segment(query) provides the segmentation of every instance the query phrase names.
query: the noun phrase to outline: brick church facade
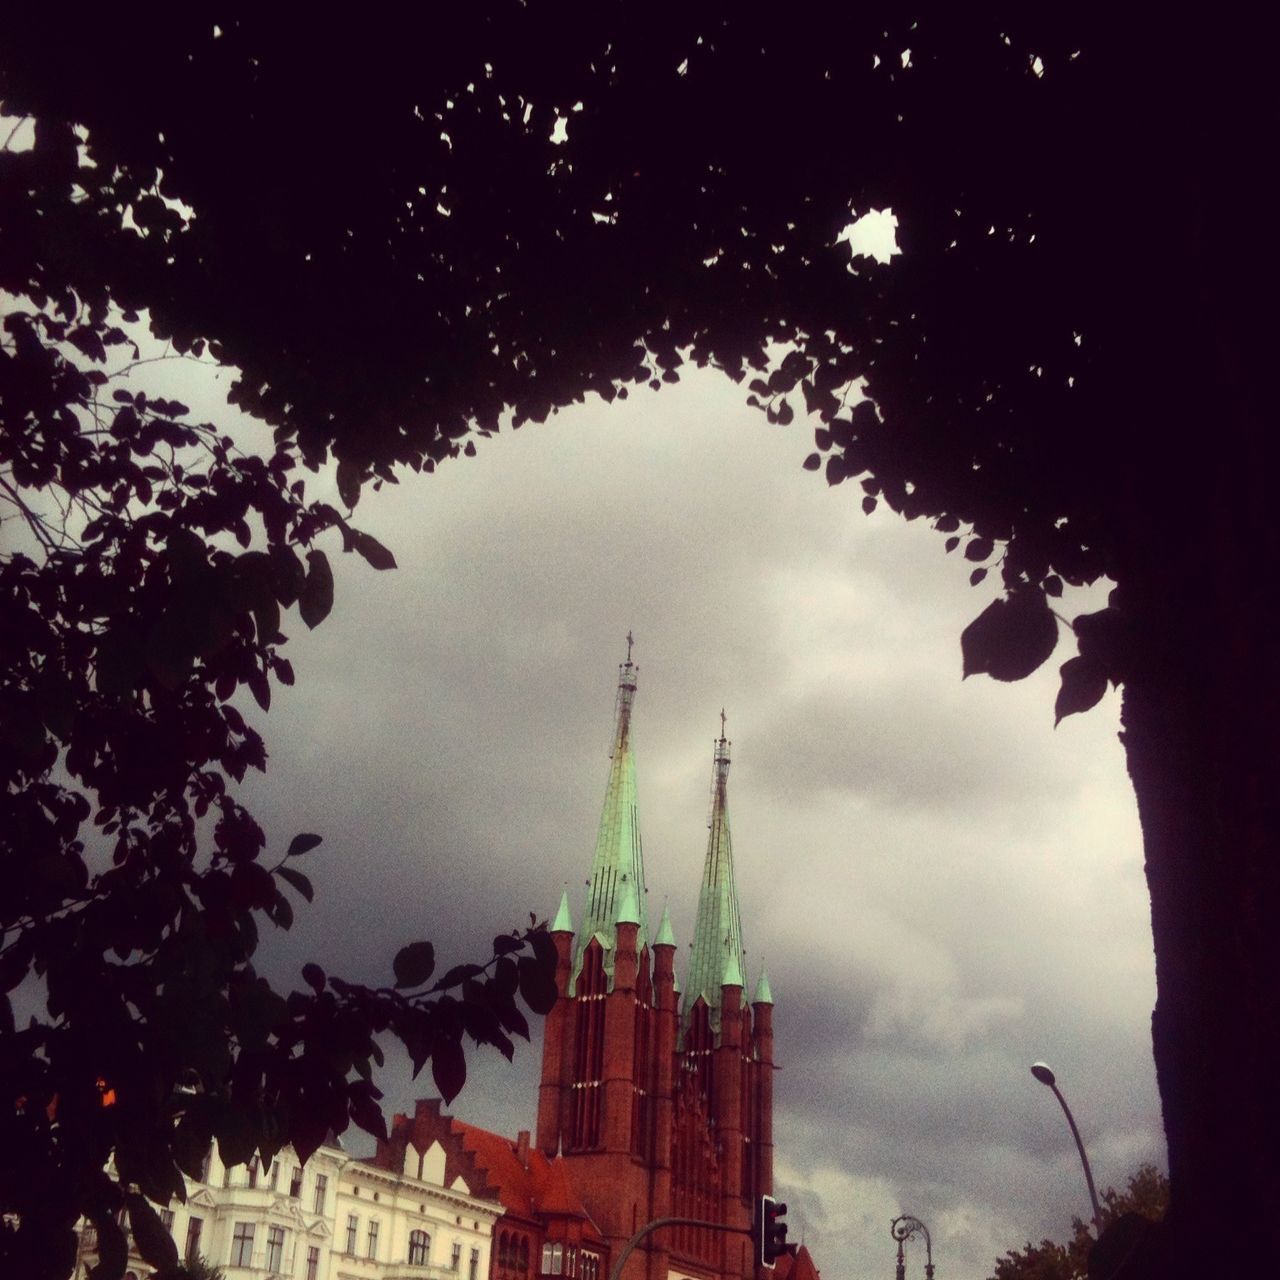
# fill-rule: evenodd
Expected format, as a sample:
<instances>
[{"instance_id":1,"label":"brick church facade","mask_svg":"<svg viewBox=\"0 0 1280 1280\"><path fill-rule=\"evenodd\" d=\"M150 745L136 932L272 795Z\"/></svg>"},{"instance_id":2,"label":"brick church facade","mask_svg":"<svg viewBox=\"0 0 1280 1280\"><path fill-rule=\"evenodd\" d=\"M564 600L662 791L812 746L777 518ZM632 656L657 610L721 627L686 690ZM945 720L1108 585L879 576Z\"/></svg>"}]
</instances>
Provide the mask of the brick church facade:
<instances>
[{"instance_id":1,"label":"brick church facade","mask_svg":"<svg viewBox=\"0 0 1280 1280\"><path fill-rule=\"evenodd\" d=\"M709 834L691 950L681 989L673 930L666 910L655 934L650 930L638 812L632 728L637 673L629 650L620 672L608 783L581 926L574 930L566 891L550 930L557 946L559 999L546 1020L535 1132L512 1141L442 1114L437 1101L420 1101L413 1117L398 1116L373 1162L401 1172L439 1143L445 1158L445 1185L460 1176L475 1195L499 1199L505 1212L494 1228L491 1280L533 1280L545 1276L603 1280L638 1227L660 1217L690 1217L737 1228L734 1232L668 1226L650 1235L625 1264L624 1280L758 1280L748 1229L757 1196L773 1192L773 999L763 971L748 999L727 800L730 747L722 729L714 748ZM818 1280L809 1253L802 1247L781 1259L772 1280Z\"/></svg>"}]
</instances>

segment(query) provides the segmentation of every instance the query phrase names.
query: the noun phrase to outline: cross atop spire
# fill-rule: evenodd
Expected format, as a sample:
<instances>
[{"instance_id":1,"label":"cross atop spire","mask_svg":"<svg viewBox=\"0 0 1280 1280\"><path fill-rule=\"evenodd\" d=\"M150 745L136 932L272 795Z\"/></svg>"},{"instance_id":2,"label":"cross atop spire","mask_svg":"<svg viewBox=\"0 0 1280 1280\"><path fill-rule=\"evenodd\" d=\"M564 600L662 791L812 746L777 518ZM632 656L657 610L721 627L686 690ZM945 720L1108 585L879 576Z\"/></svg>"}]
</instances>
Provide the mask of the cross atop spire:
<instances>
[{"instance_id":1,"label":"cross atop spire","mask_svg":"<svg viewBox=\"0 0 1280 1280\"><path fill-rule=\"evenodd\" d=\"M721 742L725 741L725 737L726 715L723 706L720 714L721 726L721 731L720 740Z\"/></svg>"},{"instance_id":2,"label":"cross atop spire","mask_svg":"<svg viewBox=\"0 0 1280 1280\"><path fill-rule=\"evenodd\" d=\"M629 629L626 639L627 645L627 664L630 665L631 661L632 649L634 642L633 636L631 630Z\"/></svg>"}]
</instances>

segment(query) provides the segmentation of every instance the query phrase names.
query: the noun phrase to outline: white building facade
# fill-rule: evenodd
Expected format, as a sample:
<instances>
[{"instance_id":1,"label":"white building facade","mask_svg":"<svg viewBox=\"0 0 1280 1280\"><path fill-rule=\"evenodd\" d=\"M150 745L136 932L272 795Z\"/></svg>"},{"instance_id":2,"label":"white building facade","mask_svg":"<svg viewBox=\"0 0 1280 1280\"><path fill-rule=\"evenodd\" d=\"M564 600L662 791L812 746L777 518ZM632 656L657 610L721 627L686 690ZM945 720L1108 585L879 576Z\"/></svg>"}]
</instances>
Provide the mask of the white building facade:
<instances>
[{"instance_id":1,"label":"white building facade","mask_svg":"<svg viewBox=\"0 0 1280 1280\"><path fill-rule=\"evenodd\" d=\"M418 1166L416 1154L412 1168L395 1173L352 1160L343 1165L339 1179L329 1280L488 1280L494 1224L504 1211L498 1202L474 1197L462 1177L454 1178L451 1186L444 1187L445 1157L439 1146Z\"/></svg>"},{"instance_id":2,"label":"white building facade","mask_svg":"<svg viewBox=\"0 0 1280 1280\"><path fill-rule=\"evenodd\" d=\"M493 1227L503 1209L497 1202L475 1198L460 1177L450 1189L443 1186L444 1154L429 1168L402 1175L368 1167L335 1145L323 1145L303 1167L288 1147L266 1169L257 1162L227 1169L213 1148L199 1180L186 1179L187 1201L160 1211L184 1262L200 1258L221 1269L226 1280L487 1280ZM98 1257L95 1232L83 1226L75 1277L84 1280ZM153 1269L141 1259L131 1244L126 1280L148 1280Z\"/></svg>"}]
</instances>

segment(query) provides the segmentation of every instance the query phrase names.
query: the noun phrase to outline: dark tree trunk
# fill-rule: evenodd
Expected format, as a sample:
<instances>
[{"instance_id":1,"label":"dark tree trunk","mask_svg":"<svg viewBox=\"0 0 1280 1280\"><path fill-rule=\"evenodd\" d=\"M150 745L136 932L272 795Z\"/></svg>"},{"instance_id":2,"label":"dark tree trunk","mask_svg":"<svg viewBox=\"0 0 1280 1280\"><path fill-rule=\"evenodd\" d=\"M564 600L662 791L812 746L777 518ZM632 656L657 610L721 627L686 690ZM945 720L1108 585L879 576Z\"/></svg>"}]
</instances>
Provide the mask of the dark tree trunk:
<instances>
[{"instance_id":1,"label":"dark tree trunk","mask_svg":"<svg viewBox=\"0 0 1280 1280\"><path fill-rule=\"evenodd\" d=\"M1162 65L1134 112L1135 122L1162 126L1132 140L1144 216L1132 220L1135 265L1130 302L1132 396L1118 414L1146 428L1127 465L1133 492L1113 523L1124 530L1118 601L1132 628L1123 702L1123 737L1143 832L1157 974L1153 1045L1168 1144L1172 1204L1154 1274L1209 1276L1250 1273L1273 1252L1269 1226L1280 1203L1280 775L1280 545L1277 535L1273 322L1276 252L1270 182L1269 42L1241 28L1233 57L1203 56L1196 27L1171 20L1159 24L1170 44L1141 66ZM1203 83L1191 77L1207 62L1212 68Z\"/></svg>"},{"instance_id":2,"label":"dark tree trunk","mask_svg":"<svg viewBox=\"0 0 1280 1280\"><path fill-rule=\"evenodd\" d=\"M1134 648L1123 695L1123 738L1142 826L1156 960L1157 1000L1151 1029L1168 1145L1171 1205L1159 1274L1209 1276L1248 1272L1230 1260L1270 1255L1269 1226L1280 1203L1280 786L1280 564L1273 502L1274 446L1237 363L1220 356L1240 346L1223 342L1205 374L1213 391L1179 416L1185 424L1205 405L1202 434L1170 438L1169 451L1192 457L1177 523L1149 522L1118 599L1134 625ZM1213 432L1208 404L1221 410Z\"/></svg>"}]
</instances>

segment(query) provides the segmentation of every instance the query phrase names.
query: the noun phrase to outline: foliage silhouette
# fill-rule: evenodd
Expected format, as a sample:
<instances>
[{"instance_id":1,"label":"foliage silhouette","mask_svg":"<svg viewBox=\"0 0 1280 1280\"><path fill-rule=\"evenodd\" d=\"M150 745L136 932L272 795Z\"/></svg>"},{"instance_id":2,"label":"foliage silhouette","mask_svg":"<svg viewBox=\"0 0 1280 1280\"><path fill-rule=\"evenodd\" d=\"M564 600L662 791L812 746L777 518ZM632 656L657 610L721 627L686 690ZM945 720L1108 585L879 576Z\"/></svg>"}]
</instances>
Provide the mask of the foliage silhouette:
<instances>
[{"instance_id":1,"label":"foliage silhouette","mask_svg":"<svg viewBox=\"0 0 1280 1280\"><path fill-rule=\"evenodd\" d=\"M1078 1217L1073 1217L1071 1238L1065 1246L1045 1238L1036 1246L1029 1242L1020 1250L1012 1250L997 1261L990 1280L1098 1280L1108 1272L1100 1262L1100 1237L1093 1227ZM1102 1217L1098 1226L1101 1235L1109 1240L1127 1227L1161 1221L1168 1209L1169 1180L1153 1166L1144 1163L1129 1179L1124 1192L1109 1186L1101 1195Z\"/></svg>"},{"instance_id":2,"label":"foliage silhouette","mask_svg":"<svg viewBox=\"0 0 1280 1280\"><path fill-rule=\"evenodd\" d=\"M241 371L234 398L310 466L336 454L343 502L354 507L363 486L473 451L509 408L516 427L596 392L604 401L676 380L686 360L722 368L775 423L790 424L802 408L818 425L808 466L834 485L857 479L863 503L930 520L981 580L997 569L1006 601L965 632L965 670L1016 679L1046 659L1059 633L1049 604L1067 585L1114 581L1109 607L1075 619L1055 714L1078 713L1123 684L1124 743L1143 825L1159 992L1152 1028L1174 1193L1164 1238L1169 1264L1212 1269L1214 1224L1229 1214L1261 1214L1280 1197L1280 1176L1262 1138L1278 1128L1268 1052L1280 1025L1271 922L1278 895L1275 725L1280 693L1270 628L1280 557L1269 498L1268 326L1257 322L1276 277L1263 151L1270 114L1265 42L1249 14L1215 10L1216 42L1155 15L1038 7L1013 19L989 5L918 18L887 2L798 19L743 6L494 3L352 23L268 12L232 22L190 5L163 18L33 8L11 24L0 70L7 111L36 118L35 149L5 158L1 287L32 302L27 361L52 360L48 316L68 307L66 340L92 360L116 306L147 310L153 331L180 352L207 349ZM902 254L887 265L853 255L840 234L856 215L892 207ZM327 605L321 561L305 609Z\"/></svg>"},{"instance_id":3,"label":"foliage silhouette","mask_svg":"<svg viewBox=\"0 0 1280 1280\"><path fill-rule=\"evenodd\" d=\"M82 1215L96 1228L100 1280L123 1274L127 1258L122 1209L142 1257L162 1270L177 1265L175 1248L154 1207L185 1196L182 1172L196 1176L212 1139L229 1165L272 1156L287 1141L304 1162L327 1135L355 1125L385 1136L372 1067L383 1059L375 1037L389 1031L407 1047L416 1074L430 1061L436 1088L450 1100L465 1083L464 1035L512 1056L512 1036L530 1034L518 997L540 1014L554 1001L554 949L542 928L497 937L487 964L457 966L435 982L432 944L413 941L393 958L394 985L373 989L303 966L304 989L280 994L254 968L260 920L288 929L294 917L290 891L310 902L313 889L302 867L322 838L299 833L281 855L268 858L263 831L234 794L247 769L265 769L264 743L234 704L242 687L266 713L273 682L294 683L280 626L289 608L316 627L333 607L333 578L318 539L331 532L378 570L395 565L390 553L330 506L306 500L293 446L281 440L265 457L244 452L208 424L191 424L186 406L123 385L140 358L104 296L90 302L68 287L51 297L34 288L7 308L0 360L5 429L0 441L0 491L12 514L0 560L1 770L6 784L0 838L6 888L0 921L0 1199L0 1272L36 1277L68 1275L75 1258L74 1223ZM9 992L27 984L19 1004L43 1007L20 1029Z\"/></svg>"}]
</instances>

